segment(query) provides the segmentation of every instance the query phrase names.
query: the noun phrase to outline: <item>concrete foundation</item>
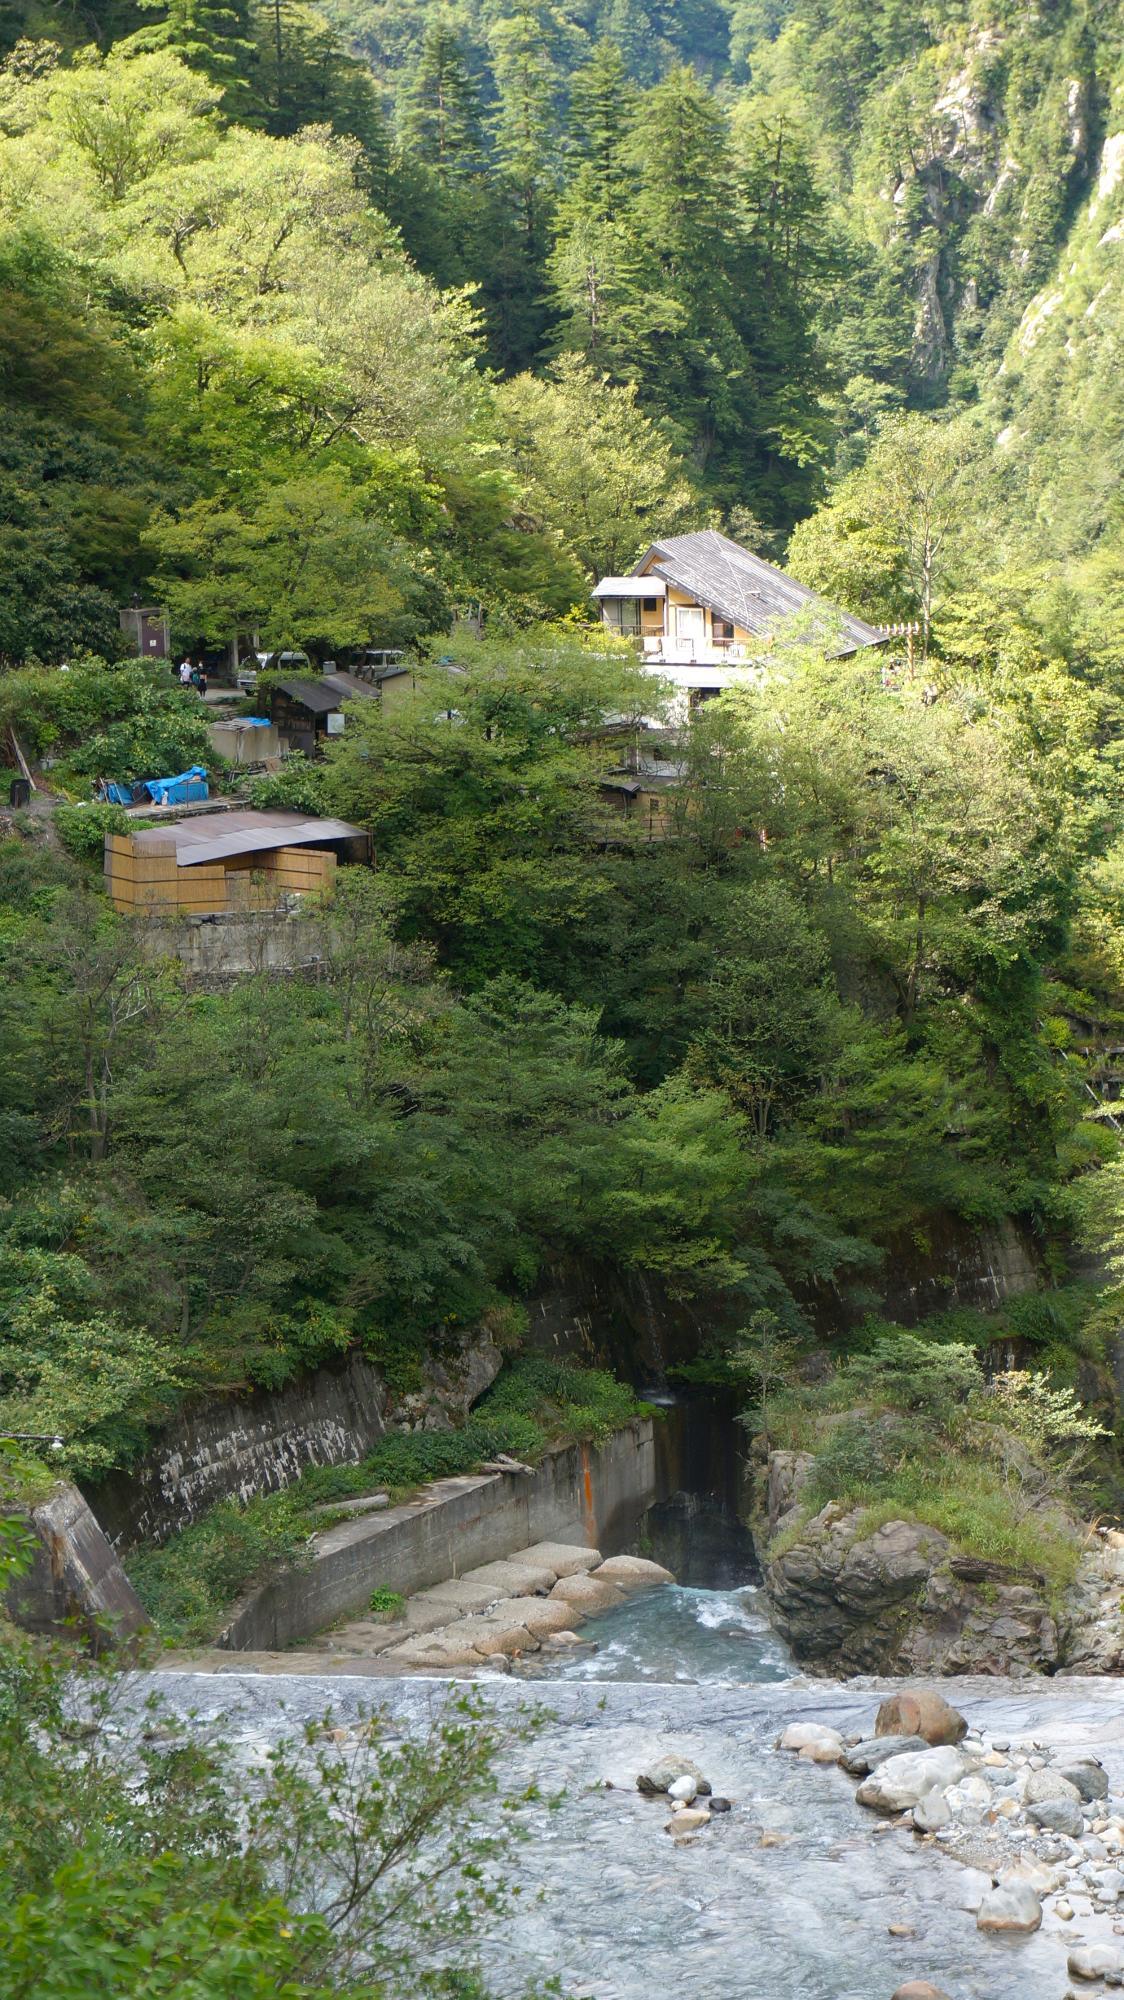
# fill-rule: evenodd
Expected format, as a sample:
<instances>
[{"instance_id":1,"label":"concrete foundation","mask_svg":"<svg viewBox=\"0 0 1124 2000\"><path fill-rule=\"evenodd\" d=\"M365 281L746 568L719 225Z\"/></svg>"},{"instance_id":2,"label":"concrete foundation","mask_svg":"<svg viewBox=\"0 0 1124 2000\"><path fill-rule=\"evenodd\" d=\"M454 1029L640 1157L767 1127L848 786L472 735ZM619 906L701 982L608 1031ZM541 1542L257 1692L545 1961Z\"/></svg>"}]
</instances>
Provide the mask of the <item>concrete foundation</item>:
<instances>
[{"instance_id":1,"label":"concrete foundation","mask_svg":"<svg viewBox=\"0 0 1124 2000\"><path fill-rule=\"evenodd\" d=\"M572 1446L550 1453L533 1473L470 1476L436 1482L416 1500L365 1519L350 1519L318 1537L311 1565L268 1582L239 1608L218 1643L231 1650L278 1650L364 1611L376 1586L410 1595L541 1541L583 1544L610 1554L628 1544L642 1515L658 1496L653 1422L635 1421L600 1446Z\"/></svg>"}]
</instances>

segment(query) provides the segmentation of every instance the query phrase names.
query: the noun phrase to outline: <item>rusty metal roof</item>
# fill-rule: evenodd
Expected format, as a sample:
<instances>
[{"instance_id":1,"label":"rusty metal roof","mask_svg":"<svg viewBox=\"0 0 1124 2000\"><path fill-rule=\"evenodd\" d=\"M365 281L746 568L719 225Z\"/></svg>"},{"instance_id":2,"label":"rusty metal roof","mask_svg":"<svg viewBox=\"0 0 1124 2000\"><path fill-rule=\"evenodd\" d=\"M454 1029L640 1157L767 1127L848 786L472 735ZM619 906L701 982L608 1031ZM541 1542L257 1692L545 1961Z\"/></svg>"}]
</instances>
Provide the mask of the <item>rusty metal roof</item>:
<instances>
[{"instance_id":1,"label":"rusty metal roof","mask_svg":"<svg viewBox=\"0 0 1124 2000\"><path fill-rule=\"evenodd\" d=\"M136 847L167 853L167 845L174 837L177 866L185 867L232 858L242 854L299 845L326 846L345 839L368 839L361 829L337 819L317 818L276 810L247 810L203 815L137 833L134 837Z\"/></svg>"}]
</instances>

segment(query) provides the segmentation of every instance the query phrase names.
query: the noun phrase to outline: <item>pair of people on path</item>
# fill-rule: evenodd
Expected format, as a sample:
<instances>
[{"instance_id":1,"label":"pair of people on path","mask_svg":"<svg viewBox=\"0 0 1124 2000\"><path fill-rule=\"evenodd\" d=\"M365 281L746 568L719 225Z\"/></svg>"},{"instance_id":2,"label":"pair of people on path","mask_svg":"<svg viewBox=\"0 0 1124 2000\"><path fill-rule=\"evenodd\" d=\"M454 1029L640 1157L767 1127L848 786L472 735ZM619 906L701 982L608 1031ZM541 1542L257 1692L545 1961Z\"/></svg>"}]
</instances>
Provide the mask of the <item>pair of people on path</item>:
<instances>
[{"instance_id":1,"label":"pair of people on path","mask_svg":"<svg viewBox=\"0 0 1124 2000\"><path fill-rule=\"evenodd\" d=\"M206 670L202 663L195 665L186 657L179 666L179 682L182 687L193 686L201 696L205 696L208 688L208 679Z\"/></svg>"}]
</instances>

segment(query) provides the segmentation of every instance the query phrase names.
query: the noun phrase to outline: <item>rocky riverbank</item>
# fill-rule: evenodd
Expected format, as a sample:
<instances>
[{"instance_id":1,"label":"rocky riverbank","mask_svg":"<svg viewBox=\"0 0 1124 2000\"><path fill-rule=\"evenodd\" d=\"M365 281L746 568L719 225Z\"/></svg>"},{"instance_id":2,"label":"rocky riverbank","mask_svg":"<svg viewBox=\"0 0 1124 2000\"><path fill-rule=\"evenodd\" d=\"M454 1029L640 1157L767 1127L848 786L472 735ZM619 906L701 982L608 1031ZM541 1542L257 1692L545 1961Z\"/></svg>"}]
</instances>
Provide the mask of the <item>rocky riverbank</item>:
<instances>
[{"instance_id":1,"label":"rocky riverbank","mask_svg":"<svg viewBox=\"0 0 1124 2000\"><path fill-rule=\"evenodd\" d=\"M1124 1535L1091 1536L1073 1585L1059 1597L1040 1572L964 1555L946 1535L916 1520L900 1519L869 1526L866 1510L831 1502L810 1516L800 1503L815 1462L807 1453L771 1452L757 1530L773 1623L799 1663L812 1673L930 1675L1124 1671L1124 1624L1119 1611L1124 1572Z\"/></svg>"},{"instance_id":2,"label":"rocky riverbank","mask_svg":"<svg viewBox=\"0 0 1124 2000\"><path fill-rule=\"evenodd\" d=\"M777 1748L819 1766L836 1765L858 1780L856 1803L881 1816L884 1828L905 1829L960 1864L959 1902L982 1933L1015 1936L1039 1932L1047 1912L1072 1930L1066 1961L1068 1976L1086 1985L1124 1986L1124 1801L1111 1798L1109 1773L1094 1753L1051 1752L1042 1737L1019 1743L969 1727L968 1720L932 1689L893 1696L881 1705L869 1738L815 1722L792 1722L779 1737ZM948 2000L941 1990L924 1980L912 1988L913 1999Z\"/></svg>"}]
</instances>

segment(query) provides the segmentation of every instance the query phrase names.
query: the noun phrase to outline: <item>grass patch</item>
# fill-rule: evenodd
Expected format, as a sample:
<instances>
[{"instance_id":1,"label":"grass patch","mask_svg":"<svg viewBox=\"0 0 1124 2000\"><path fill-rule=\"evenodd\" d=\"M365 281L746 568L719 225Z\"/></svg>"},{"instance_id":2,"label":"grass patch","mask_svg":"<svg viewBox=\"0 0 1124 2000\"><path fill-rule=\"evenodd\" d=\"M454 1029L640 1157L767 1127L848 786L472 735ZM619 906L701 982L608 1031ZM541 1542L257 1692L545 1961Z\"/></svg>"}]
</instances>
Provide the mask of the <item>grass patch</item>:
<instances>
[{"instance_id":1,"label":"grass patch","mask_svg":"<svg viewBox=\"0 0 1124 2000\"><path fill-rule=\"evenodd\" d=\"M228 1611L243 1595L283 1568L298 1566L309 1559L309 1537L314 1521L306 1505L287 1492L257 1497L243 1506L224 1501L160 1546L145 1545L127 1558L128 1575L157 1629L172 1643L205 1643L218 1635Z\"/></svg>"},{"instance_id":2,"label":"grass patch","mask_svg":"<svg viewBox=\"0 0 1124 2000\"><path fill-rule=\"evenodd\" d=\"M160 1633L173 1644L205 1643L216 1635L237 1600L282 1570L308 1560L310 1535L326 1523L311 1510L320 1505L386 1489L393 1500L404 1498L432 1480L474 1472L500 1452L536 1464L552 1446L573 1442L600 1442L648 1409L611 1374L527 1355L508 1365L461 1429L391 1434L358 1463L310 1468L284 1492L256 1498L243 1507L226 1501L161 1545L141 1547L127 1560L130 1578Z\"/></svg>"}]
</instances>

